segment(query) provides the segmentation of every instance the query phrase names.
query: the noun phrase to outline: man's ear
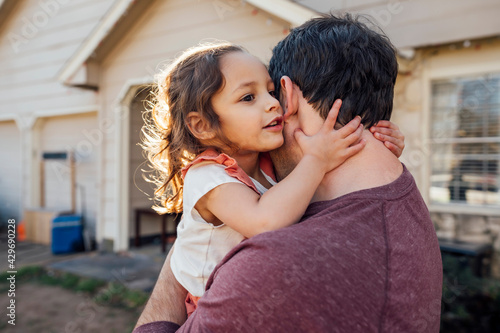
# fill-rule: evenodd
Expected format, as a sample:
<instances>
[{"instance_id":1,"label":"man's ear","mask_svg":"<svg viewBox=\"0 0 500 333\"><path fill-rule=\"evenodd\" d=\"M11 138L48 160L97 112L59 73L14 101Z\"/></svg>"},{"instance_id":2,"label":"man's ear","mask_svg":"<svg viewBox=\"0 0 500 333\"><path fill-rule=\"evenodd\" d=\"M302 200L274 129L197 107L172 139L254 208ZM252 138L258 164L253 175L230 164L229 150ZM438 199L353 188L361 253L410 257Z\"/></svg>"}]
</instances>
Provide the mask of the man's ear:
<instances>
[{"instance_id":1,"label":"man's ear","mask_svg":"<svg viewBox=\"0 0 500 333\"><path fill-rule=\"evenodd\" d=\"M295 90L294 84L288 76L283 76L280 80L281 90L284 100L283 109L285 114L284 117L286 118L295 113L298 109L298 104L297 93Z\"/></svg>"},{"instance_id":2,"label":"man's ear","mask_svg":"<svg viewBox=\"0 0 500 333\"><path fill-rule=\"evenodd\" d=\"M199 112L193 111L187 114L186 121L187 125L193 136L200 140L210 140L215 138L215 134L209 122L205 118L201 116Z\"/></svg>"}]
</instances>

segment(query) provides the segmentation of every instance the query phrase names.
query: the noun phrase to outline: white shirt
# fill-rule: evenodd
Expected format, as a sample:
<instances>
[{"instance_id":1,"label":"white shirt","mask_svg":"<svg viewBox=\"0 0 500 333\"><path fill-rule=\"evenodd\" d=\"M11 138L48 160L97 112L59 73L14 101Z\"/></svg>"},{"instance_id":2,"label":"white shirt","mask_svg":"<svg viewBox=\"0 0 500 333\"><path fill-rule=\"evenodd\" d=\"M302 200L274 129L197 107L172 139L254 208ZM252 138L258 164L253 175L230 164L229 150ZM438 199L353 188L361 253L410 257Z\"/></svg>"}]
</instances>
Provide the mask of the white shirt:
<instances>
[{"instance_id":1,"label":"white shirt","mask_svg":"<svg viewBox=\"0 0 500 333\"><path fill-rule=\"evenodd\" d=\"M217 186L227 183L242 183L238 180L228 175L224 169L224 166L213 162L209 161L191 166L184 179L183 198L183 215L177 229L177 237L171 260L171 269L178 282L194 296L201 297L204 293L207 280L217 264L231 249L243 240L244 236L224 224L216 226L205 221L194 207L200 198ZM252 181L261 195L268 189L251 177ZM263 173L268 182L273 186L277 183Z\"/></svg>"}]
</instances>

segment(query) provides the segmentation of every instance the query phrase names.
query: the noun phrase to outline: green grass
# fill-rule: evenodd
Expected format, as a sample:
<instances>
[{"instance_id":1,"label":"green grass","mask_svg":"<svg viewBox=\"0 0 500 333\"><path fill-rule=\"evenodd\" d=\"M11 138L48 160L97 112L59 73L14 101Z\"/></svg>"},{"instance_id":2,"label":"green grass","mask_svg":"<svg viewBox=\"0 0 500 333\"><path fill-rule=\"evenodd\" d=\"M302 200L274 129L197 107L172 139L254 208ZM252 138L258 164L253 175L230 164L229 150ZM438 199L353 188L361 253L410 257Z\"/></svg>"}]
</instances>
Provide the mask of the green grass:
<instances>
[{"instance_id":1,"label":"green grass","mask_svg":"<svg viewBox=\"0 0 500 333\"><path fill-rule=\"evenodd\" d=\"M145 304L148 298L147 294L143 292L129 289L120 284L112 282L108 284L106 288L102 289L94 298L94 300L97 304L117 307L121 307L130 309L134 309L141 306Z\"/></svg>"}]
</instances>

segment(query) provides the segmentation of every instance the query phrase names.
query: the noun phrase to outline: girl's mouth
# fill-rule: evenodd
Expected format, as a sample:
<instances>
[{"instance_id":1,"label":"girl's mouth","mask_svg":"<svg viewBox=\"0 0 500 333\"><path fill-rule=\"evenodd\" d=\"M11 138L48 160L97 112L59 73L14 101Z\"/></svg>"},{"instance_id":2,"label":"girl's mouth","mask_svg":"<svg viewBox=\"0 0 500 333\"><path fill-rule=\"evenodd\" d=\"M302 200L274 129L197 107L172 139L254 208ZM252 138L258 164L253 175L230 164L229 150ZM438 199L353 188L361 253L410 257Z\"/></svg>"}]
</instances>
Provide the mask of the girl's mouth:
<instances>
[{"instance_id":1,"label":"girl's mouth","mask_svg":"<svg viewBox=\"0 0 500 333\"><path fill-rule=\"evenodd\" d=\"M280 130L284 127L282 125L283 121L283 117L281 116L277 116L279 117L276 117L267 125L263 128L276 130Z\"/></svg>"}]
</instances>

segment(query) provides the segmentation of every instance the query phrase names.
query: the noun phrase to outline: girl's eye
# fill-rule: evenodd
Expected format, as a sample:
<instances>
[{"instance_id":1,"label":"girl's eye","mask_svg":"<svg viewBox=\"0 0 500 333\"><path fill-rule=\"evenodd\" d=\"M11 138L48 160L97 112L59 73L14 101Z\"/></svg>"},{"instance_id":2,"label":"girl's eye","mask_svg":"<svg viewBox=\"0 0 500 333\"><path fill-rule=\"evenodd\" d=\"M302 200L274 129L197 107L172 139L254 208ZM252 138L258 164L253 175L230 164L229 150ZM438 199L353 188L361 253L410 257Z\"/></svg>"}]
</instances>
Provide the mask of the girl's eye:
<instances>
[{"instance_id":1,"label":"girl's eye","mask_svg":"<svg viewBox=\"0 0 500 333\"><path fill-rule=\"evenodd\" d=\"M269 93L272 97L276 98L276 93L273 89L272 91L269 91Z\"/></svg>"},{"instance_id":2,"label":"girl's eye","mask_svg":"<svg viewBox=\"0 0 500 333\"><path fill-rule=\"evenodd\" d=\"M253 101L254 97L252 94L247 94L249 95L246 95L240 100L245 102L249 102Z\"/></svg>"}]
</instances>

